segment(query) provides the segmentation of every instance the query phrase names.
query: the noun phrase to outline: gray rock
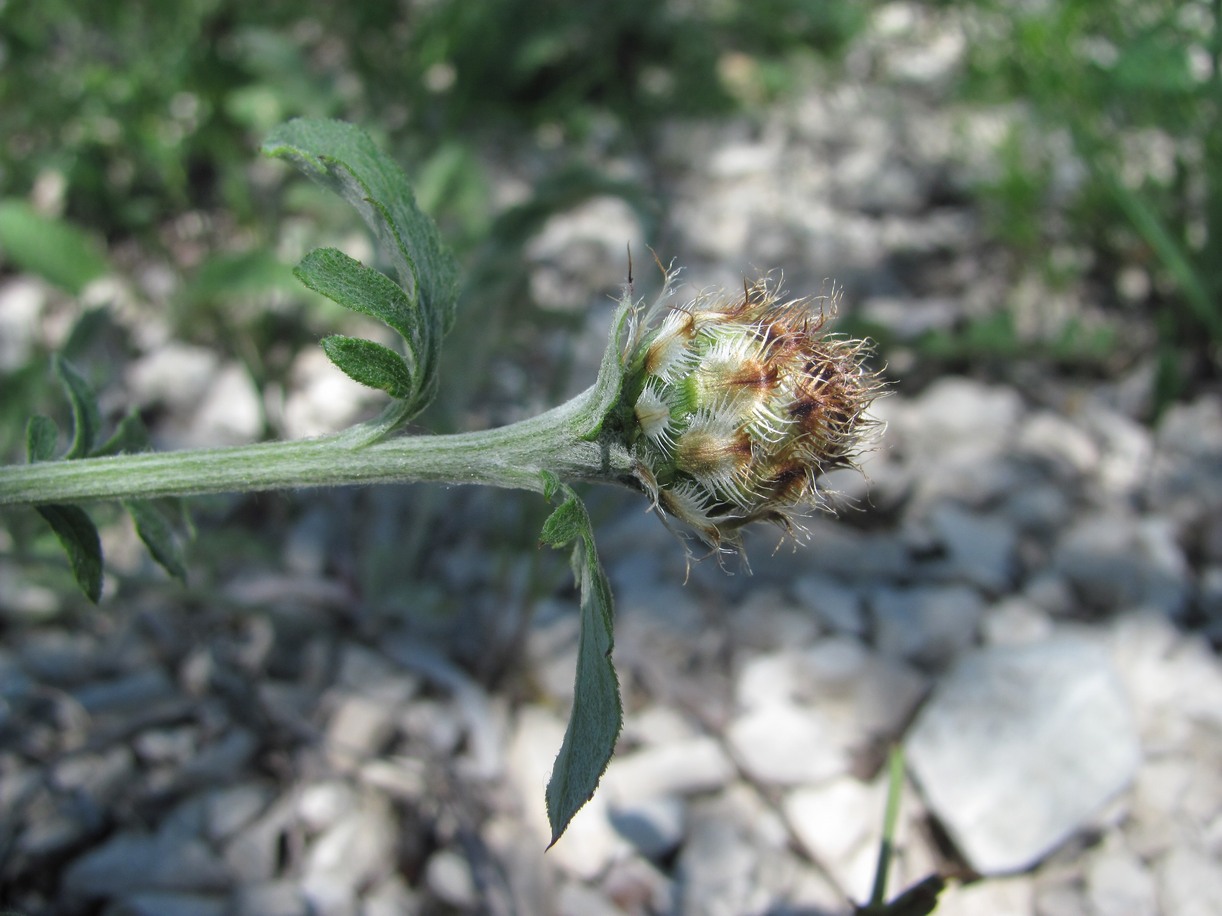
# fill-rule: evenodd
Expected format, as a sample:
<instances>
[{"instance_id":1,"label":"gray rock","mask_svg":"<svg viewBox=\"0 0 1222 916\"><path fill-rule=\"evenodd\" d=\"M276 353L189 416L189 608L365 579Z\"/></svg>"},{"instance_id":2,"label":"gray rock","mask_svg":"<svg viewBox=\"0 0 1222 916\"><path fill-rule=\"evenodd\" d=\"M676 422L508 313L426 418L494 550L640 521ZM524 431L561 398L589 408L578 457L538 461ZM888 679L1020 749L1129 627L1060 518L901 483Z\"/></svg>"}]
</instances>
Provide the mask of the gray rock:
<instances>
[{"instance_id":1,"label":"gray rock","mask_svg":"<svg viewBox=\"0 0 1222 916\"><path fill-rule=\"evenodd\" d=\"M985 606L982 596L975 589L960 585L922 586L910 588L878 588L870 595L869 602L875 629L875 643L882 654L927 665L945 664L975 642Z\"/></svg>"},{"instance_id":2,"label":"gray rock","mask_svg":"<svg viewBox=\"0 0 1222 916\"><path fill-rule=\"evenodd\" d=\"M931 575L938 578L960 581L994 594L1002 593L1011 585L1015 572L1016 533L1011 524L1001 517L970 512L950 504L941 504L932 510L928 522L935 540L945 556L932 564Z\"/></svg>"},{"instance_id":3,"label":"gray rock","mask_svg":"<svg viewBox=\"0 0 1222 916\"><path fill-rule=\"evenodd\" d=\"M197 785L229 782L237 778L243 769L249 765L259 748L259 740L252 731L241 727L234 727L225 732L223 737L202 749L192 758L184 763L178 773L181 783Z\"/></svg>"},{"instance_id":4,"label":"gray rock","mask_svg":"<svg viewBox=\"0 0 1222 916\"><path fill-rule=\"evenodd\" d=\"M223 843L256 818L266 807L273 795L270 787L259 783L249 782L238 785L214 789L206 796L204 812L204 833L212 843Z\"/></svg>"},{"instance_id":5,"label":"gray rock","mask_svg":"<svg viewBox=\"0 0 1222 916\"><path fill-rule=\"evenodd\" d=\"M1102 648L1081 639L1063 636L1040 644L983 649L963 657L939 685L919 716L907 742L908 763L932 812L941 820L972 867L984 875L997 875L1030 867L1082 828L1133 779L1140 759L1140 749L1127 700Z\"/></svg>"},{"instance_id":6,"label":"gray rock","mask_svg":"<svg viewBox=\"0 0 1222 916\"><path fill-rule=\"evenodd\" d=\"M229 916L229 902L226 897L220 896L166 892L142 892L124 896L116 908L125 916Z\"/></svg>"},{"instance_id":7,"label":"gray rock","mask_svg":"<svg viewBox=\"0 0 1222 916\"><path fill-rule=\"evenodd\" d=\"M677 848L684 836L685 803L676 795L655 796L626 799L621 802L611 801L609 808L609 816L612 825L636 850L640 855L648 859L658 859Z\"/></svg>"},{"instance_id":8,"label":"gray rock","mask_svg":"<svg viewBox=\"0 0 1222 916\"><path fill-rule=\"evenodd\" d=\"M95 715L148 706L172 696L176 688L161 668L148 668L114 679L90 683L73 691L77 702L91 715Z\"/></svg>"},{"instance_id":9,"label":"gray rock","mask_svg":"<svg viewBox=\"0 0 1222 916\"><path fill-rule=\"evenodd\" d=\"M289 796L282 796L245 828L235 834L224 848L223 855L225 861L241 883L255 885L267 883L276 877L280 859L282 842L290 833L294 826L295 800Z\"/></svg>"},{"instance_id":10,"label":"gray rock","mask_svg":"<svg viewBox=\"0 0 1222 916\"><path fill-rule=\"evenodd\" d=\"M231 878L229 871L200 839L191 837L158 835L122 831L75 860L66 869L61 880L64 892L71 897L91 899L117 896L143 890L162 890L211 892L228 890Z\"/></svg>"},{"instance_id":11,"label":"gray rock","mask_svg":"<svg viewBox=\"0 0 1222 916\"><path fill-rule=\"evenodd\" d=\"M806 575L796 579L792 586L795 598L831 632L861 637L866 633L866 618L861 593L855 588L844 585L829 576Z\"/></svg>"},{"instance_id":12,"label":"gray rock","mask_svg":"<svg viewBox=\"0 0 1222 916\"><path fill-rule=\"evenodd\" d=\"M309 902L295 882L285 881L242 885L234 894L231 901L232 916L316 916Z\"/></svg>"},{"instance_id":13,"label":"gray rock","mask_svg":"<svg viewBox=\"0 0 1222 916\"><path fill-rule=\"evenodd\" d=\"M51 774L53 782L60 790L87 796L91 803L101 808L107 807L135 776L135 761L128 747L118 746L101 753L84 753L66 757L56 764Z\"/></svg>"}]
</instances>

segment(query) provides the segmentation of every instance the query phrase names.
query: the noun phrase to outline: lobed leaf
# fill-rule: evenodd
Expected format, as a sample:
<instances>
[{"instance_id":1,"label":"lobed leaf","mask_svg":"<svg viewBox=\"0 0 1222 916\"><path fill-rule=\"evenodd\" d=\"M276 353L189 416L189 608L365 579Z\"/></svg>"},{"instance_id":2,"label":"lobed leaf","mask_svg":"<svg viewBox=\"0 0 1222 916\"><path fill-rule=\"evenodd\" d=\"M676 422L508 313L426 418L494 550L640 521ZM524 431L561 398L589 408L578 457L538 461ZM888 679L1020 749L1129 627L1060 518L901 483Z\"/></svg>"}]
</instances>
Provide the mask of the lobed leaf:
<instances>
[{"instance_id":1,"label":"lobed leaf","mask_svg":"<svg viewBox=\"0 0 1222 916\"><path fill-rule=\"evenodd\" d=\"M82 508L74 505L49 504L37 506L37 511L48 523L68 556L74 577L81 590L92 602L97 603L100 599L102 587L102 550L97 530L92 521Z\"/></svg>"},{"instance_id":2,"label":"lobed leaf","mask_svg":"<svg viewBox=\"0 0 1222 916\"><path fill-rule=\"evenodd\" d=\"M453 324L457 294L457 265L433 221L419 209L406 176L360 129L340 121L297 119L276 129L263 147L268 154L291 161L310 177L342 197L356 209L374 233L399 280L401 291L379 274L331 248L310 253L296 271L304 283L342 305L385 322L404 336L409 356L409 384L395 386L413 413L423 409L436 387L437 359L442 338Z\"/></svg>"},{"instance_id":3,"label":"lobed leaf","mask_svg":"<svg viewBox=\"0 0 1222 916\"><path fill-rule=\"evenodd\" d=\"M550 499L559 495L561 502L544 525L542 541L556 547L573 541L572 567L581 595L581 619L574 701L567 728L546 791L545 797L553 844L561 837L574 815L592 796L610 760L622 725L622 707L616 673L612 662L613 636L613 601L609 582L598 558L588 511L573 491L550 474L545 474L545 495Z\"/></svg>"}]
</instances>

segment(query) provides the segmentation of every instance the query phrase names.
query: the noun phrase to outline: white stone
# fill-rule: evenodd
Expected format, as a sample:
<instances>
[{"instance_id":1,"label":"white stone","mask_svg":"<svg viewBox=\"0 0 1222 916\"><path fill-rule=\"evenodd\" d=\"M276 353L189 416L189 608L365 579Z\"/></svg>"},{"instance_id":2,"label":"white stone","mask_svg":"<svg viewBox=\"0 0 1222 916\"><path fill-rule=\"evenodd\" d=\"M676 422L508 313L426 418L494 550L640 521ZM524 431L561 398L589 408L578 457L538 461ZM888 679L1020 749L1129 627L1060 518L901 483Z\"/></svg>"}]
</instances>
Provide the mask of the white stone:
<instances>
[{"instance_id":1,"label":"white stone","mask_svg":"<svg viewBox=\"0 0 1222 916\"><path fill-rule=\"evenodd\" d=\"M769 786L793 786L819 782L846 771L849 765L846 735L833 727L817 708L796 706L791 704L774 704L750 711L736 718L726 730L726 736L735 757L752 778Z\"/></svg>"},{"instance_id":2,"label":"white stone","mask_svg":"<svg viewBox=\"0 0 1222 916\"><path fill-rule=\"evenodd\" d=\"M1100 848L1093 850L1086 868L1087 896L1095 916L1112 916L1116 914L1131 914L1135 916L1159 916L1156 881L1142 860L1129 848L1118 834L1111 834Z\"/></svg>"},{"instance_id":3,"label":"white stone","mask_svg":"<svg viewBox=\"0 0 1222 916\"><path fill-rule=\"evenodd\" d=\"M950 884L938 898L937 916L1030 916L1036 912L1034 888L1030 879L1024 876L984 880L970 884ZM1114 916L1120 916L1121 911L1115 911Z\"/></svg>"},{"instance_id":4,"label":"white stone","mask_svg":"<svg viewBox=\"0 0 1222 916\"><path fill-rule=\"evenodd\" d=\"M1046 410L1036 410L1027 417L1019 432L1016 446L1019 451L1047 461L1064 476L1073 477L1089 474L1096 468L1100 460L1100 450L1094 440L1078 425L1071 422L1062 415Z\"/></svg>"},{"instance_id":5,"label":"white stone","mask_svg":"<svg viewBox=\"0 0 1222 916\"><path fill-rule=\"evenodd\" d=\"M708 735L691 738L631 752L614 757L604 777L604 789L621 802L663 795L682 795L715 790L723 786L737 775L734 765L718 742Z\"/></svg>"},{"instance_id":6,"label":"white stone","mask_svg":"<svg viewBox=\"0 0 1222 916\"><path fill-rule=\"evenodd\" d=\"M431 891L444 902L460 909L469 909L477 903L477 894L474 877L468 860L454 851L447 849L440 849L430 857L425 868L425 882Z\"/></svg>"},{"instance_id":7,"label":"white stone","mask_svg":"<svg viewBox=\"0 0 1222 916\"><path fill-rule=\"evenodd\" d=\"M1222 899L1222 863L1200 850L1182 846L1170 852L1156 863L1160 905L1160 916L1217 916L1220 910L1219 903Z\"/></svg>"},{"instance_id":8,"label":"white stone","mask_svg":"<svg viewBox=\"0 0 1222 916\"><path fill-rule=\"evenodd\" d=\"M980 874L995 875L1027 869L1092 821L1106 803L1130 783L1138 767L1140 751L1128 702L1102 648L1079 638L1061 637L1037 645L986 648L965 656L939 684L911 731L907 742L908 763L932 811L938 816L968 861Z\"/></svg>"},{"instance_id":9,"label":"white stone","mask_svg":"<svg viewBox=\"0 0 1222 916\"><path fill-rule=\"evenodd\" d=\"M310 844L305 856L303 885L313 894L320 894L324 888L344 888L355 892L391 871L395 862L397 826L389 804L385 799L372 793L367 793L341 818L335 821Z\"/></svg>"},{"instance_id":10,"label":"white stone","mask_svg":"<svg viewBox=\"0 0 1222 916\"><path fill-rule=\"evenodd\" d=\"M358 695L340 696L327 726L325 739L328 755L336 767L349 767L379 752L395 730L396 709L390 705Z\"/></svg>"},{"instance_id":11,"label":"white stone","mask_svg":"<svg viewBox=\"0 0 1222 916\"><path fill-rule=\"evenodd\" d=\"M233 363L225 366L213 376L202 401L196 405L192 418L192 428L183 438L183 445L203 447L244 444L255 441L262 434L264 418L260 397L248 370L243 366Z\"/></svg>"},{"instance_id":12,"label":"white stone","mask_svg":"<svg viewBox=\"0 0 1222 916\"><path fill-rule=\"evenodd\" d=\"M820 786L797 789L787 794L782 803L783 813L800 845L814 860L827 868L840 880L844 877L843 867L857 854L860 847L875 837L881 823L885 798L885 787L879 783L866 784L846 775Z\"/></svg>"},{"instance_id":13,"label":"white stone","mask_svg":"<svg viewBox=\"0 0 1222 916\"><path fill-rule=\"evenodd\" d=\"M307 785L300 789L297 801L297 810L300 821L310 832L316 832L330 826L350 811L358 802L358 795L349 784L337 779Z\"/></svg>"},{"instance_id":14,"label":"white stone","mask_svg":"<svg viewBox=\"0 0 1222 916\"><path fill-rule=\"evenodd\" d=\"M1050 637L1054 628L1048 613L1026 598L1015 596L1004 599L990 607L982 623L982 635L985 643L991 645L1020 645L1040 642Z\"/></svg>"}]
</instances>

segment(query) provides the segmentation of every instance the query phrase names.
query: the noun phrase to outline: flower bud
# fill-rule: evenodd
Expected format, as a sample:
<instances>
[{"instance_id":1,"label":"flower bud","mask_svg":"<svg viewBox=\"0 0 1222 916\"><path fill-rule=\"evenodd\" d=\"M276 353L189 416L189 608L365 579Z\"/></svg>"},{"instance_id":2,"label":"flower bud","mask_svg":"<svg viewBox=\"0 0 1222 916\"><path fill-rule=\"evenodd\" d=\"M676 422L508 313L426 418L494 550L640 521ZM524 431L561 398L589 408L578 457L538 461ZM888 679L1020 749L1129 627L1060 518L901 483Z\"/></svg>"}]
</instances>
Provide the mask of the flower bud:
<instances>
[{"instance_id":1,"label":"flower bud","mask_svg":"<svg viewBox=\"0 0 1222 916\"><path fill-rule=\"evenodd\" d=\"M808 509L827 506L817 481L827 471L851 465L877 434L879 424L865 413L882 388L877 375L864 366L870 343L825 333L824 327L836 299L784 299L766 277L737 293L707 292L682 305L671 303L671 272L664 290L635 333L627 359L623 397L638 479L663 511L691 527L713 549L740 547L740 527L757 520L772 521L792 532L795 516Z\"/></svg>"}]
</instances>

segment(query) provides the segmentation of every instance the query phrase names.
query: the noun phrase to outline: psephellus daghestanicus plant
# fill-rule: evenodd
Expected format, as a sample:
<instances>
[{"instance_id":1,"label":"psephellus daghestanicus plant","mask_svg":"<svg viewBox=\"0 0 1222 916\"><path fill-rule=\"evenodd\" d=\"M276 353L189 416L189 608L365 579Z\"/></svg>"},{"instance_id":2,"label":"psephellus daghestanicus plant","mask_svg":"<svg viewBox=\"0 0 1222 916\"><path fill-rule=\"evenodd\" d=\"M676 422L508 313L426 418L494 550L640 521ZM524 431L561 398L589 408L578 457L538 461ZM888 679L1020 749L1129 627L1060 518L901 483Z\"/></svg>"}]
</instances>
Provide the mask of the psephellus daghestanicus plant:
<instances>
[{"instance_id":1,"label":"psephellus daghestanicus plant","mask_svg":"<svg viewBox=\"0 0 1222 916\"><path fill-rule=\"evenodd\" d=\"M457 268L434 223L418 209L405 174L358 129L338 121L295 120L276 130L263 147L350 202L375 234L395 279L328 247L309 252L294 271L303 284L345 307L389 325L402 339L398 351L368 340L336 335L320 342L333 363L352 378L390 396L380 416L334 434L304 440L155 453L137 414L130 412L104 440L97 401L81 374L63 359L54 364L73 411L69 447L56 459L58 429L49 417L35 416L27 423L27 464L0 468L0 506L32 506L46 519L68 556L76 580L89 599L100 600L103 561L97 531L82 503L121 501L154 559L173 575L184 578L181 498L212 493L414 481L488 485L537 491L555 506L540 532L541 544L572 548L572 566L580 595L581 627L572 713L545 794L553 844L598 786L621 729L622 709L613 660L613 604L609 583L597 556L590 517L571 484L588 481L621 485L645 494L650 506L717 555L739 551L743 526L769 521L796 535L803 512L826 506L819 479L829 470L852 465L878 428L866 411L881 389L876 374L866 368L867 343L830 334L825 327L834 300L785 297L767 276L730 291L704 292L685 302L676 295L676 271L666 267L661 292L649 306L635 299L630 270L596 380L584 393L549 411L503 428L449 435L403 435L403 427L429 403L438 389L440 342L455 320Z\"/></svg>"}]
</instances>

